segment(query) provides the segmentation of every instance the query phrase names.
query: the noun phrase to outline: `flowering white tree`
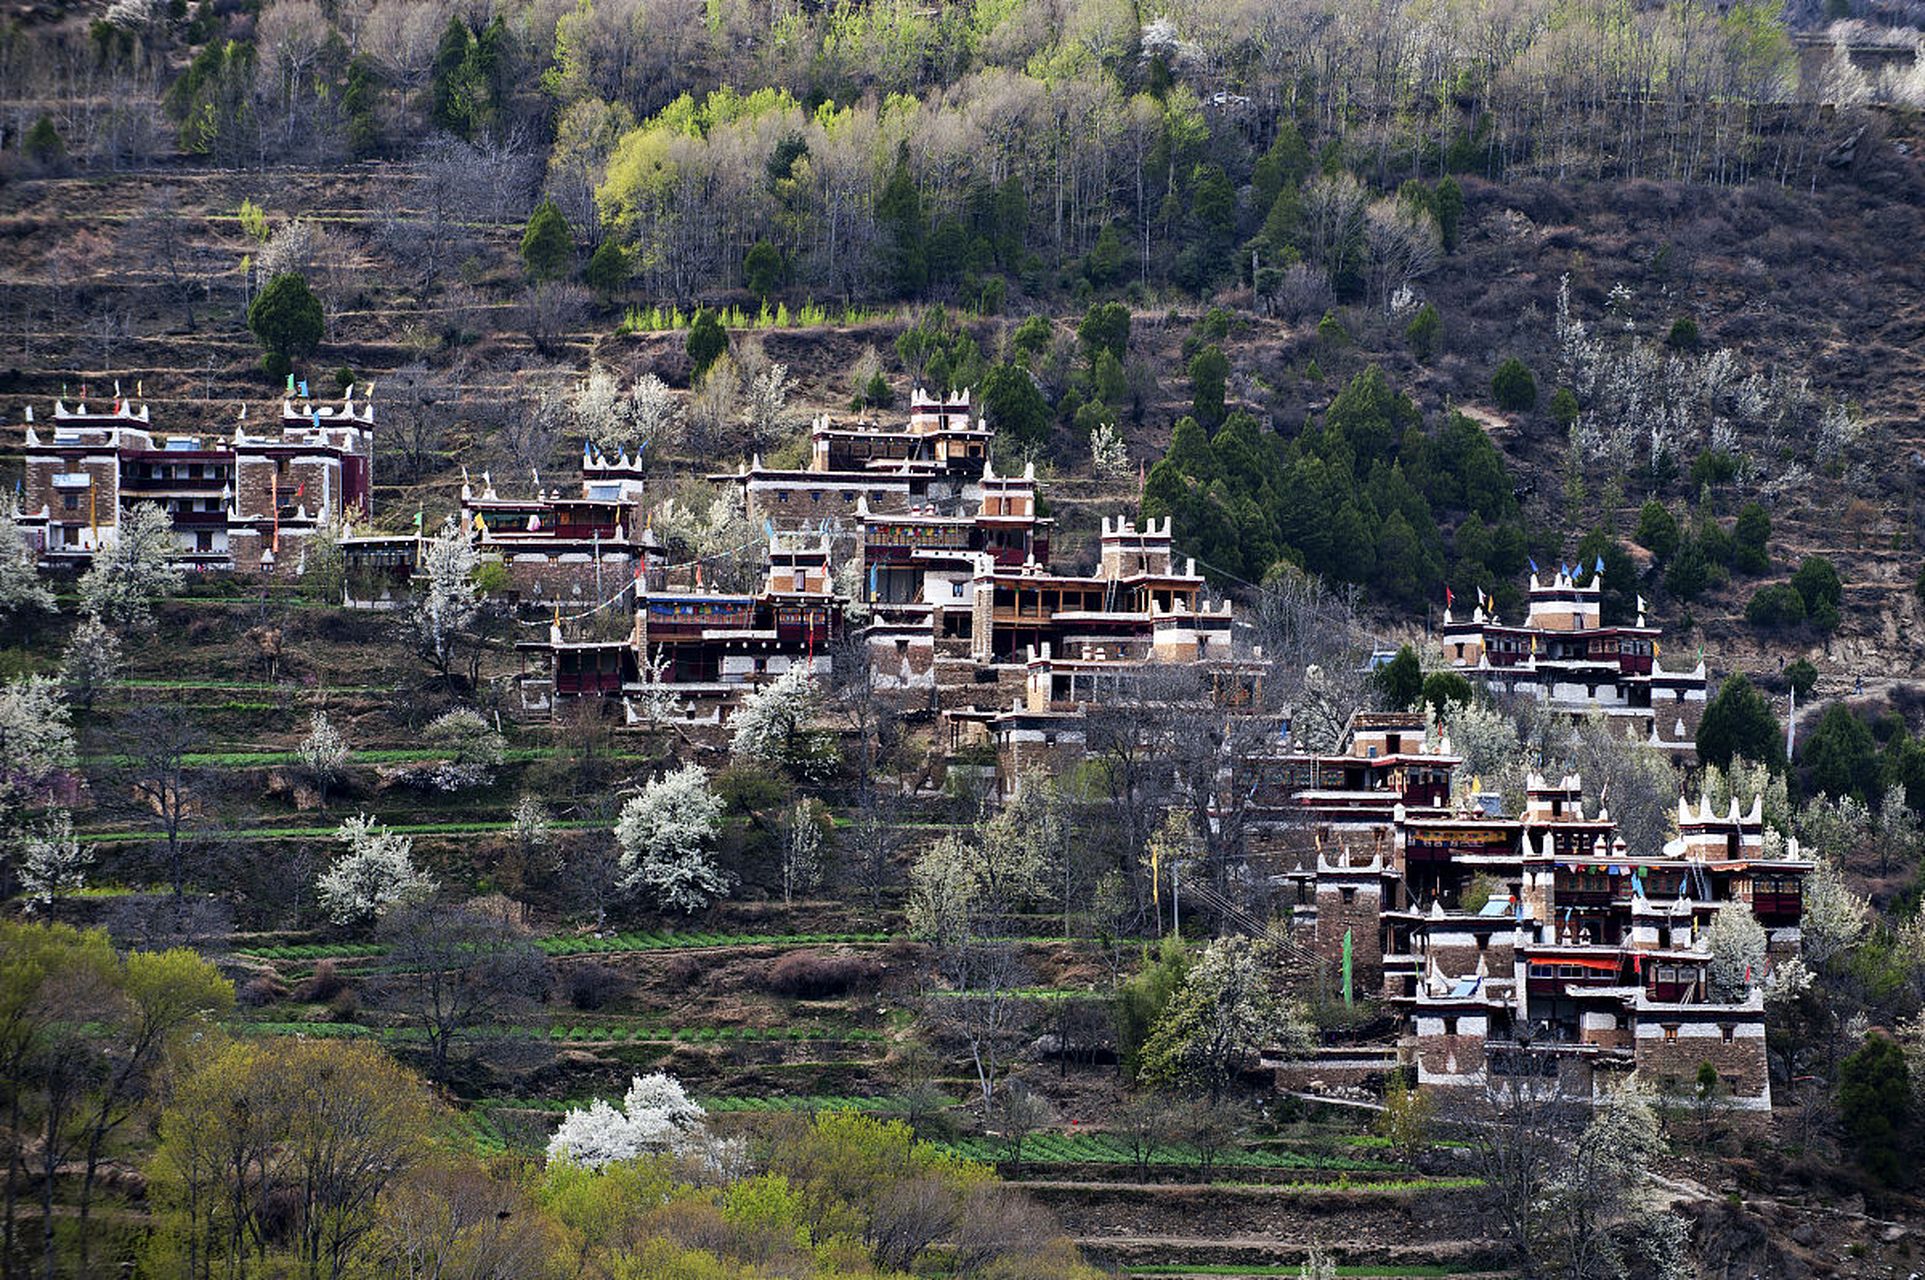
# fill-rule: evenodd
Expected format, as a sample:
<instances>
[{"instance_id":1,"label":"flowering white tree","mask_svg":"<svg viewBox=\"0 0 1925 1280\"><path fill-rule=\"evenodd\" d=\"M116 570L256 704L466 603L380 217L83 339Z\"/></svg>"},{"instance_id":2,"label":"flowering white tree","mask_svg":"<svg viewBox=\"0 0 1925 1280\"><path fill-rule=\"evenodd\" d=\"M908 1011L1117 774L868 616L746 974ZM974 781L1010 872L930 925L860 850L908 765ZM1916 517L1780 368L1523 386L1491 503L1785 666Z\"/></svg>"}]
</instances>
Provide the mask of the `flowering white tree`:
<instances>
[{"instance_id":1,"label":"flowering white tree","mask_svg":"<svg viewBox=\"0 0 1925 1280\"><path fill-rule=\"evenodd\" d=\"M139 503L120 518L116 540L95 556L93 565L81 578L77 587L82 609L115 629L145 630L153 624L151 598L169 596L183 582L184 568L173 556L177 549L170 518L154 503Z\"/></svg>"},{"instance_id":2,"label":"flowering white tree","mask_svg":"<svg viewBox=\"0 0 1925 1280\"><path fill-rule=\"evenodd\" d=\"M349 850L321 873L316 882L317 898L334 923L344 926L371 923L395 905L426 898L437 889L436 882L413 864L411 839L380 827L366 814L345 820L335 835Z\"/></svg>"},{"instance_id":3,"label":"flowering white tree","mask_svg":"<svg viewBox=\"0 0 1925 1280\"><path fill-rule=\"evenodd\" d=\"M423 730L423 739L432 748L447 753L448 758L438 763L430 774L430 782L439 790L450 792L487 784L504 760L505 741L479 712L468 708L456 708L437 718Z\"/></svg>"},{"instance_id":4,"label":"flowering white tree","mask_svg":"<svg viewBox=\"0 0 1925 1280\"><path fill-rule=\"evenodd\" d=\"M653 372L641 376L632 385L629 394L629 413L634 435L640 445L672 441L675 436L680 415L679 405L667 384Z\"/></svg>"},{"instance_id":5,"label":"flowering white tree","mask_svg":"<svg viewBox=\"0 0 1925 1280\"><path fill-rule=\"evenodd\" d=\"M87 614L77 625L64 652L60 673L61 682L74 704L89 710L99 693L114 680L120 664L121 648L118 637L97 617Z\"/></svg>"},{"instance_id":6,"label":"flowering white tree","mask_svg":"<svg viewBox=\"0 0 1925 1280\"><path fill-rule=\"evenodd\" d=\"M633 442L635 434L630 401L612 372L602 365L595 365L577 385L570 406L577 430L599 449L609 453L617 452Z\"/></svg>"},{"instance_id":7,"label":"flowering white tree","mask_svg":"<svg viewBox=\"0 0 1925 1280\"><path fill-rule=\"evenodd\" d=\"M1821 854L1805 884L1801 922L1802 952L1808 963L1820 970L1832 958L1852 949L1868 929L1870 908L1868 900L1850 889L1836 863Z\"/></svg>"},{"instance_id":8,"label":"flowering white tree","mask_svg":"<svg viewBox=\"0 0 1925 1280\"><path fill-rule=\"evenodd\" d=\"M328 789L343 777L350 755L350 748L344 735L331 724L325 711L316 710L311 716L310 732L297 747L297 756L319 788L321 804L325 808Z\"/></svg>"},{"instance_id":9,"label":"flowering white tree","mask_svg":"<svg viewBox=\"0 0 1925 1280\"><path fill-rule=\"evenodd\" d=\"M547 813L536 796L529 793L522 793L510 815L510 828L515 839L525 852L531 852L548 844L552 837L552 824Z\"/></svg>"},{"instance_id":10,"label":"flowering white tree","mask_svg":"<svg viewBox=\"0 0 1925 1280\"><path fill-rule=\"evenodd\" d=\"M829 818L819 803L805 798L792 806L783 824L780 843L784 902L791 902L796 893L809 893L821 884L823 865L824 830Z\"/></svg>"},{"instance_id":11,"label":"flowering white tree","mask_svg":"<svg viewBox=\"0 0 1925 1280\"><path fill-rule=\"evenodd\" d=\"M799 736L820 705L820 691L814 679L801 664L792 664L780 677L750 694L732 716L731 754L739 757L781 764L796 758Z\"/></svg>"},{"instance_id":12,"label":"flowering white tree","mask_svg":"<svg viewBox=\"0 0 1925 1280\"><path fill-rule=\"evenodd\" d=\"M620 848L621 889L628 892L646 890L665 908L693 912L724 894L730 885L727 875L714 863L709 846L720 824L723 802L710 788L703 768L692 762L649 783L639 795L626 802L614 831Z\"/></svg>"},{"instance_id":13,"label":"flowering white tree","mask_svg":"<svg viewBox=\"0 0 1925 1280\"><path fill-rule=\"evenodd\" d=\"M74 766L77 758L76 742L67 706L56 683L42 676L29 676L0 686L0 769L0 829L7 827L23 808L43 801L58 771Z\"/></svg>"},{"instance_id":14,"label":"flowering white tree","mask_svg":"<svg viewBox=\"0 0 1925 1280\"><path fill-rule=\"evenodd\" d=\"M1517 726L1510 716L1497 709L1472 703L1447 703L1446 728L1454 751L1463 758L1463 772L1475 780L1493 779L1519 759L1520 737Z\"/></svg>"},{"instance_id":15,"label":"flowering white tree","mask_svg":"<svg viewBox=\"0 0 1925 1280\"><path fill-rule=\"evenodd\" d=\"M1090 439L1093 467L1099 476L1113 479L1127 475L1129 459L1127 447L1119 430L1113 423L1099 423L1092 429Z\"/></svg>"},{"instance_id":16,"label":"flowering white tree","mask_svg":"<svg viewBox=\"0 0 1925 1280\"><path fill-rule=\"evenodd\" d=\"M588 1108L568 1110L547 1148L548 1159L575 1163L597 1171L613 1163L652 1153L683 1154L700 1149L705 1139L705 1113L676 1078L660 1072L634 1078L619 1110L603 1099L594 1099Z\"/></svg>"},{"instance_id":17,"label":"flowering white tree","mask_svg":"<svg viewBox=\"0 0 1925 1280\"><path fill-rule=\"evenodd\" d=\"M1705 932L1702 944L1711 955L1708 975L1711 1000L1718 1002L1741 1002L1746 999L1752 986L1764 979L1763 965L1767 946L1766 932L1747 904L1727 901L1720 909Z\"/></svg>"},{"instance_id":18,"label":"flowering white tree","mask_svg":"<svg viewBox=\"0 0 1925 1280\"><path fill-rule=\"evenodd\" d=\"M91 847L83 847L76 838L70 812L59 808L43 823L28 830L23 837L19 876L22 894L33 907L50 908L62 897L84 890L86 869L95 860Z\"/></svg>"},{"instance_id":19,"label":"flowering white tree","mask_svg":"<svg viewBox=\"0 0 1925 1280\"><path fill-rule=\"evenodd\" d=\"M444 679L448 676L460 635L480 612L474 575L477 562L476 553L452 516L448 518L439 534L428 544L422 559L422 590L415 602L414 623L421 652L432 661Z\"/></svg>"},{"instance_id":20,"label":"flowering white tree","mask_svg":"<svg viewBox=\"0 0 1925 1280\"><path fill-rule=\"evenodd\" d=\"M30 611L51 612L57 607L52 591L40 578L34 564L33 554L16 522L17 513L12 501L0 502L0 618L10 618Z\"/></svg>"},{"instance_id":21,"label":"flowering white tree","mask_svg":"<svg viewBox=\"0 0 1925 1280\"><path fill-rule=\"evenodd\" d=\"M750 433L752 441L758 445L776 433L787 407L790 384L787 365L776 361L748 379L742 409L743 420Z\"/></svg>"}]
</instances>

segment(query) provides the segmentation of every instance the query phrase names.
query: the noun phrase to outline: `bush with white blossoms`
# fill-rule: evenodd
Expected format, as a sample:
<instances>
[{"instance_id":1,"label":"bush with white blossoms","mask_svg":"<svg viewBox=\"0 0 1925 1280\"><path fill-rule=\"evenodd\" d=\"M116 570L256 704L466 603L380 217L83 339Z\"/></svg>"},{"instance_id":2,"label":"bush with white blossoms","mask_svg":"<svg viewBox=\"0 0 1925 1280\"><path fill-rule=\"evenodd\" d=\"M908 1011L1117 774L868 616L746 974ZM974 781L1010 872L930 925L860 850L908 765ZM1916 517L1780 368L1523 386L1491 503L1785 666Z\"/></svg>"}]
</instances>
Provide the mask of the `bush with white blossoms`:
<instances>
[{"instance_id":1,"label":"bush with white blossoms","mask_svg":"<svg viewBox=\"0 0 1925 1280\"><path fill-rule=\"evenodd\" d=\"M75 835L70 812L58 808L45 823L26 830L22 837L19 873L20 889L30 909L50 907L61 898L81 892L85 887L85 872L95 859L91 847L81 845Z\"/></svg>"},{"instance_id":2,"label":"bush with white blossoms","mask_svg":"<svg viewBox=\"0 0 1925 1280\"><path fill-rule=\"evenodd\" d=\"M714 862L709 846L720 824L724 803L710 788L703 768L690 763L649 783L639 795L626 802L614 831L620 848L621 889L625 892L647 891L663 908L693 913L727 892L730 879Z\"/></svg>"},{"instance_id":3,"label":"bush with white blossoms","mask_svg":"<svg viewBox=\"0 0 1925 1280\"><path fill-rule=\"evenodd\" d=\"M619 1109L602 1099L594 1099L586 1109L569 1109L547 1147L548 1159L566 1161L599 1170L612 1163L658 1153L686 1154L700 1149L706 1136L705 1113L674 1077L661 1072L634 1077Z\"/></svg>"},{"instance_id":4,"label":"bush with white blossoms","mask_svg":"<svg viewBox=\"0 0 1925 1280\"><path fill-rule=\"evenodd\" d=\"M362 813L343 822L335 838L348 846L348 852L329 865L316 880L318 902L334 923L345 926L372 923L393 906L427 897L436 891L436 882L413 864L411 840L406 836L379 827L371 817Z\"/></svg>"},{"instance_id":5,"label":"bush with white blossoms","mask_svg":"<svg viewBox=\"0 0 1925 1280\"><path fill-rule=\"evenodd\" d=\"M504 760L505 740L478 711L467 708L456 708L437 718L423 730L423 739L427 745L448 755L429 772L429 781L438 791L451 792L488 784Z\"/></svg>"},{"instance_id":6,"label":"bush with white blossoms","mask_svg":"<svg viewBox=\"0 0 1925 1280\"><path fill-rule=\"evenodd\" d=\"M1090 442L1093 466L1098 475L1108 478L1119 478L1127 474L1129 460L1127 447L1121 433L1113 423L1098 423L1091 431Z\"/></svg>"}]
</instances>

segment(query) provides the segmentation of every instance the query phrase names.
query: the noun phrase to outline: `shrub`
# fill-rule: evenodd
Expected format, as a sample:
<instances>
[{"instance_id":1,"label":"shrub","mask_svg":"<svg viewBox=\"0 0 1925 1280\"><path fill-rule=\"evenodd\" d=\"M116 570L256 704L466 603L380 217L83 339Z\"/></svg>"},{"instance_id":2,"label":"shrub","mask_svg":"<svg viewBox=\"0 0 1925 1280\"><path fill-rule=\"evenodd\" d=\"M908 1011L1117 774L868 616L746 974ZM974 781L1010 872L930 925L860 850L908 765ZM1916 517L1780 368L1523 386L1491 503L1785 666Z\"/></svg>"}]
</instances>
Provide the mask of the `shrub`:
<instances>
[{"instance_id":1,"label":"shrub","mask_svg":"<svg viewBox=\"0 0 1925 1280\"><path fill-rule=\"evenodd\" d=\"M626 981L619 972L610 966L599 962L572 965L565 970L563 978L568 1001L575 1009L585 1011L600 1009L619 994L626 986Z\"/></svg>"},{"instance_id":2,"label":"shrub","mask_svg":"<svg viewBox=\"0 0 1925 1280\"><path fill-rule=\"evenodd\" d=\"M249 980L240 987L236 995L237 1002L244 1007L260 1007L273 1003L286 997L288 988L273 974L261 974Z\"/></svg>"},{"instance_id":3,"label":"shrub","mask_svg":"<svg viewBox=\"0 0 1925 1280\"><path fill-rule=\"evenodd\" d=\"M312 975L294 989L293 998L301 1003L325 1003L334 999L347 989L347 980L339 974L335 960L322 960L317 965Z\"/></svg>"},{"instance_id":4,"label":"shrub","mask_svg":"<svg viewBox=\"0 0 1925 1280\"><path fill-rule=\"evenodd\" d=\"M1824 556L1811 556L1804 559L1791 579L1790 585L1801 596L1807 616L1823 630L1830 631L1838 625L1842 600L1842 582L1832 562Z\"/></svg>"},{"instance_id":5,"label":"shrub","mask_svg":"<svg viewBox=\"0 0 1925 1280\"><path fill-rule=\"evenodd\" d=\"M796 999L823 999L843 996L878 985L882 976L881 966L872 958L858 955L832 955L814 952L790 952L767 965L765 980L767 988L774 994Z\"/></svg>"},{"instance_id":6,"label":"shrub","mask_svg":"<svg viewBox=\"0 0 1925 1280\"><path fill-rule=\"evenodd\" d=\"M1700 332L1696 320L1686 314L1675 319L1665 340L1667 346L1677 351L1696 351L1700 344Z\"/></svg>"},{"instance_id":7,"label":"shrub","mask_svg":"<svg viewBox=\"0 0 1925 1280\"><path fill-rule=\"evenodd\" d=\"M1774 629L1795 626L1805 622L1807 615L1804 601L1796 589L1786 584L1775 584L1761 588L1752 595L1745 608L1746 621L1759 628Z\"/></svg>"},{"instance_id":8,"label":"shrub","mask_svg":"<svg viewBox=\"0 0 1925 1280\"><path fill-rule=\"evenodd\" d=\"M1582 411L1574 392L1568 387L1559 386L1553 393L1549 402L1549 411L1553 420L1559 427L1568 428L1576 421Z\"/></svg>"},{"instance_id":9,"label":"shrub","mask_svg":"<svg viewBox=\"0 0 1925 1280\"><path fill-rule=\"evenodd\" d=\"M1537 400L1537 389L1534 377L1529 368L1517 357L1509 357L1501 364L1493 375L1491 384L1493 397L1498 407L1511 412L1525 412L1534 408Z\"/></svg>"}]
</instances>

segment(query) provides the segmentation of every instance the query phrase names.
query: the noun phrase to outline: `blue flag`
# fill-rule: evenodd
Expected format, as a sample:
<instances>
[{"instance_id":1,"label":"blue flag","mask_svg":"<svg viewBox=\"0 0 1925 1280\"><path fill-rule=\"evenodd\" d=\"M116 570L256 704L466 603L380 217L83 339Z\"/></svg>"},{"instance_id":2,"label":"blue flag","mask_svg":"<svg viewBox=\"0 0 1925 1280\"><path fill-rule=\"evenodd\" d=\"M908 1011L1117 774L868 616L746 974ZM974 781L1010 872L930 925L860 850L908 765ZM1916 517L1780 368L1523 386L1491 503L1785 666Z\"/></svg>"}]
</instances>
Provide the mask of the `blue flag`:
<instances>
[{"instance_id":1,"label":"blue flag","mask_svg":"<svg viewBox=\"0 0 1925 1280\"><path fill-rule=\"evenodd\" d=\"M1539 567L1534 559L1527 557L1531 571L1534 575L1540 572Z\"/></svg>"},{"instance_id":2,"label":"blue flag","mask_svg":"<svg viewBox=\"0 0 1925 1280\"><path fill-rule=\"evenodd\" d=\"M1595 572L1601 576L1605 567L1604 561L1601 555L1597 557L1595 565Z\"/></svg>"},{"instance_id":3,"label":"blue flag","mask_svg":"<svg viewBox=\"0 0 1925 1280\"><path fill-rule=\"evenodd\" d=\"M306 380L301 380L298 384L298 392L301 398L308 398L308 385Z\"/></svg>"}]
</instances>

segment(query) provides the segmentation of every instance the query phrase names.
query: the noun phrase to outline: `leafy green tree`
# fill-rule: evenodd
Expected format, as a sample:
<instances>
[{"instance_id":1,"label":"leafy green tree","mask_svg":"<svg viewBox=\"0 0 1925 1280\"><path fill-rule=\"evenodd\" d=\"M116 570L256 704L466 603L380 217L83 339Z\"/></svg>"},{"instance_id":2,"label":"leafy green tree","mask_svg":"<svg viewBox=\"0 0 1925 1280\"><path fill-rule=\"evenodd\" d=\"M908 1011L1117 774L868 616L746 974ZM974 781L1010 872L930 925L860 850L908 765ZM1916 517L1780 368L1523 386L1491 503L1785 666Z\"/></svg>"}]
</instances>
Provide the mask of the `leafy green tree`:
<instances>
[{"instance_id":1,"label":"leafy green tree","mask_svg":"<svg viewBox=\"0 0 1925 1280\"><path fill-rule=\"evenodd\" d=\"M1204 428L1214 428L1224 420L1229 363L1221 349L1213 343L1202 349L1189 363L1194 417Z\"/></svg>"},{"instance_id":2,"label":"leafy green tree","mask_svg":"<svg viewBox=\"0 0 1925 1280\"><path fill-rule=\"evenodd\" d=\"M1741 673L1727 678L1706 708L1695 739L1700 762L1728 770L1734 758L1764 763L1774 771L1784 769L1784 734L1764 696Z\"/></svg>"},{"instance_id":3,"label":"leafy green tree","mask_svg":"<svg viewBox=\"0 0 1925 1280\"><path fill-rule=\"evenodd\" d=\"M1526 412L1535 407L1538 393L1534 377L1528 367L1518 357L1509 357L1500 364L1491 381L1492 394L1498 407L1511 412Z\"/></svg>"},{"instance_id":4,"label":"leafy green tree","mask_svg":"<svg viewBox=\"0 0 1925 1280\"><path fill-rule=\"evenodd\" d=\"M451 16L438 42L432 68L429 90L429 118L437 127L466 137L470 132L478 86L473 67L473 36L467 24L458 16Z\"/></svg>"},{"instance_id":5,"label":"leafy green tree","mask_svg":"<svg viewBox=\"0 0 1925 1280\"><path fill-rule=\"evenodd\" d=\"M1889 1184L1898 1184L1904 1177L1903 1142L1911 1126L1912 1092L1907 1061L1899 1043L1881 1031L1873 1030L1862 1046L1841 1063L1838 1084L1839 1115L1866 1168L1876 1177Z\"/></svg>"},{"instance_id":6,"label":"leafy green tree","mask_svg":"<svg viewBox=\"0 0 1925 1280\"><path fill-rule=\"evenodd\" d=\"M1120 302L1094 304L1088 309L1078 327L1077 333L1085 357L1093 367L1102 353L1107 352L1119 361L1125 359L1131 328L1131 316L1128 306Z\"/></svg>"},{"instance_id":7,"label":"leafy green tree","mask_svg":"<svg viewBox=\"0 0 1925 1280\"><path fill-rule=\"evenodd\" d=\"M1708 586L1710 569L1701 543L1696 537L1686 537L1681 540L1675 559L1667 567L1664 580L1666 589L1680 600L1689 601L1698 597Z\"/></svg>"},{"instance_id":8,"label":"leafy green tree","mask_svg":"<svg viewBox=\"0 0 1925 1280\"><path fill-rule=\"evenodd\" d=\"M1789 584L1803 600L1807 615L1814 624L1827 633L1839 624L1843 590L1842 582L1833 564L1826 556L1814 555L1804 559Z\"/></svg>"},{"instance_id":9,"label":"leafy green tree","mask_svg":"<svg viewBox=\"0 0 1925 1280\"><path fill-rule=\"evenodd\" d=\"M1681 315L1674 320L1665 340L1667 346L1674 350L1690 352L1698 350L1700 343L1700 331L1695 319L1688 315Z\"/></svg>"},{"instance_id":10,"label":"leafy green tree","mask_svg":"<svg viewBox=\"0 0 1925 1280\"><path fill-rule=\"evenodd\" d=\"M605 296L615 293L627 284L631 271L628 255L616 238L610 235L604 239L591 256L583 274L584 281L599 293Z\"/></svg>"},{"instance_id":11,"label":"leafy green tree","mask_svg":"<svg viewBox=\"0 0 1925 1280\"><path fill-rule=\"evenodd\" d=\"M779 286L783 273L783 262L781 252L768 240L758 240L745 255L743 266L745 286L754 294L765 299Z\"/></svg>"},{"instance_id":12,"label":"leafy green tree","mask_svg":"<svg viewBox=\"0 0 1925 1280\"><path fill-rule=\"evenodd\" d=\"M67 147L50 116L42 114L28 130L21 141L21 151L40 169L50 171L57 170L65 165L67 158Z\"/></svg>"},{"instance_id":13,"label":"leafy green tree","mask_svg":"<svg viewBox=\"0 0 1925 1280\"><path fill-rule=\"evenodd\" d=\"M1821 792L1835 797L1852 796L1866 802L1878 792L1880 780L1880 762L1871 729L1844 704L1835 703L1827 708L1818 725L1800 744L1800 763L1808 791Z\"/></svg>"},{"instance_id":14,"label":"leafy green tree","mask_svg":"<svg viewBox=\"0 0 1925 1280\"><path fill-rule=\"evenodd\" d=\"M1637 543L1648 549L1659 562L1669 561L1678 548L1681 532L1677 520L1659 500L1653 498L1645 502L1640 510L1639 522L1634 536Z\"/></svg>"},{"instance_id":15,"label":"leafy green tree","mask_svg":"<svg viewBox=\"0 0 1925 1280\"><path fill-rule=\"evenodd\" d=\"M566 221L559 208L552 199L544 199L536 208L527 222L520 246L521 255L530 276L537 281L550 281L562 278L569 273L574 254L573 239Z\"/></svg>"},{"instance_id":16,"label":"leafy green tree","mask_svg":"<svg viewBox=\"0 0 1925 1280\"><path fill-rule=\"evenodd\" d=\"M1140 1069L1142 1048L1194 962L1194 958L1180 935L1168 934L1152 948L1146 946L1143 965L1118 988L1116 999L1116 1020L1121 1054L1126 1071L1134 1078Z\"/></svg>"},{"instance_id":17,"label":"leafy green tree","mask_svg":"<svg viewBox=\"0 0 1925 1280\"><path fill-rule=\"evenodd\" d=\"M1426 363L1433 357L1442 333L1442 322L1439 314L1433 305L1427 302L1420 306L1405 329L1405 339L1416 359Z\"/></svg>"},{"instance_id":18,"label":"leafy green tree","mask_svg":"<svg viewBox=\"0 0 1925 1280\"><path fill-rule=\"evenodd\" d=\"M993 429L1020 444L1040 444L1047 439L1050 419L1048 405L1030 372L1022 366L1005 362L991 368L982 381L981 409Z\"/></svg>"},{"instance_id":19,"label":"leafy green tree","mask_svg":"<svg viewBox=\"0 0 1925 1280\"><path fill-rule=\"evenodd\" d=\"M1741 509L1732 532L1732 565L1740 571L1753 574L1766 572L1769 568L1768 543L1771 531L1771 522L1768 514L1760 504L1754 501L1746 503Z\"/></svg>"},{"instance_id":20,"label":"leafy green tree","mask_svg":"<svg viewBox=\"0 0 1925 1280\"><path fill-rule=\"evenodd\" d=\"M1470 706L1474 697L1474 692L1468 680L1457 672L1439 671L1426 675L1422 687L1421 701L1441 719L1448 718L1452 706Z\"/></svg>"},{"instance_id":21,"label":"leafy green tree","mask_svg":"<svg viewBox=\"0 0 1925 1280\"><path fill-rule=\"evenodd\" d=\"M1387 706L1396 710L1410 709L1419 699L1423 691L1424 677L1418 655L1410 645L1403 645L1391 660L1376 672L1375 678Z\"/></svg>"},{"instance_id":22,"label":"leafy green tree","mask_svg":"<svg viewBox=\"0 0 1925 1280\"><path fill-rule=\"evenodd\" d=\"M1105 224L1085 259L1084 274L1095 287L1102 288L1114 283L1121 277L1125 263L1125 248L1115 223L1111 222Z\"/></svg>"},{"instance_id":23,"label":"leafy green tree","mask_svg":"<svg viewBox=\"0 0 1925 1280\"><path fill-rule=\"evenodd\" d=\"M1807 698L1818 679L1818 670L1808 659L1799 658L1787 666L1784 673L1790 687L1799 699Z\"/></svg>"},{"instance_id":24,"label":"leafy green tree","mask_svg":"<svg viewBox=\"0 0 1925 1280\"><path fill-rule=\"evenodd\" d=\"M1807 620L1807 613L1802 597L1795 588L1787 584L1772 584L1758 589L1745 604L1745 617L1747 622L1762 629L1773 630L1799 626Z\"/></svg>"},{"instance_id":25,"label":"leafy green tree","mask_svg":"<svg viewBox=\"0 0 1925 1280\"><path fill-rule=\"evenodd\" d=\"M907 143L903 143L891 174L876 199L876 220L885 233L885 258L893 287L899 295L914 295L925 286L928 274L927 229L920 193L908 166Z\"/></svg>"},{"instance_id":26,"label":"leafy green tree","mask_svg":"<svg viewBox=\"0 0 1925 1280\"><path fill-rule=\"evenodd\" d=\"M255 298L248 311L248 325L265 350L262 366L272 379L284 378L291 368L292 357L311 355L318 348L324 332L324 315L321 301L310 289L304 277L297 273L288 272L275 276Z\"/></svg>"},{"instance_id":27,"label":"leafy green tree","mask_svg":"<svg viewBox=\"0 0 1925 1280\"><path fill-rule=\"evenodd\" d=\"M728 334L715 313L707 308L700 308L694 317L686 341L686 351L693 365L691 383L698 382L714 362L729 350Z\"/></svg>"},{"instance_id":28,"label":"leafy green tree","mask_svg":"<svg viewBox=\"0 0 1925 1280\"><path fill-rule=\"evenodd\" d=\"M1027 317L1015 330L1011 337L1011 349L1027 360L1033 360L1049 349L1053 336L1053 329L1047 317L1039 314Z\"/></svg>"}]
</instances>

